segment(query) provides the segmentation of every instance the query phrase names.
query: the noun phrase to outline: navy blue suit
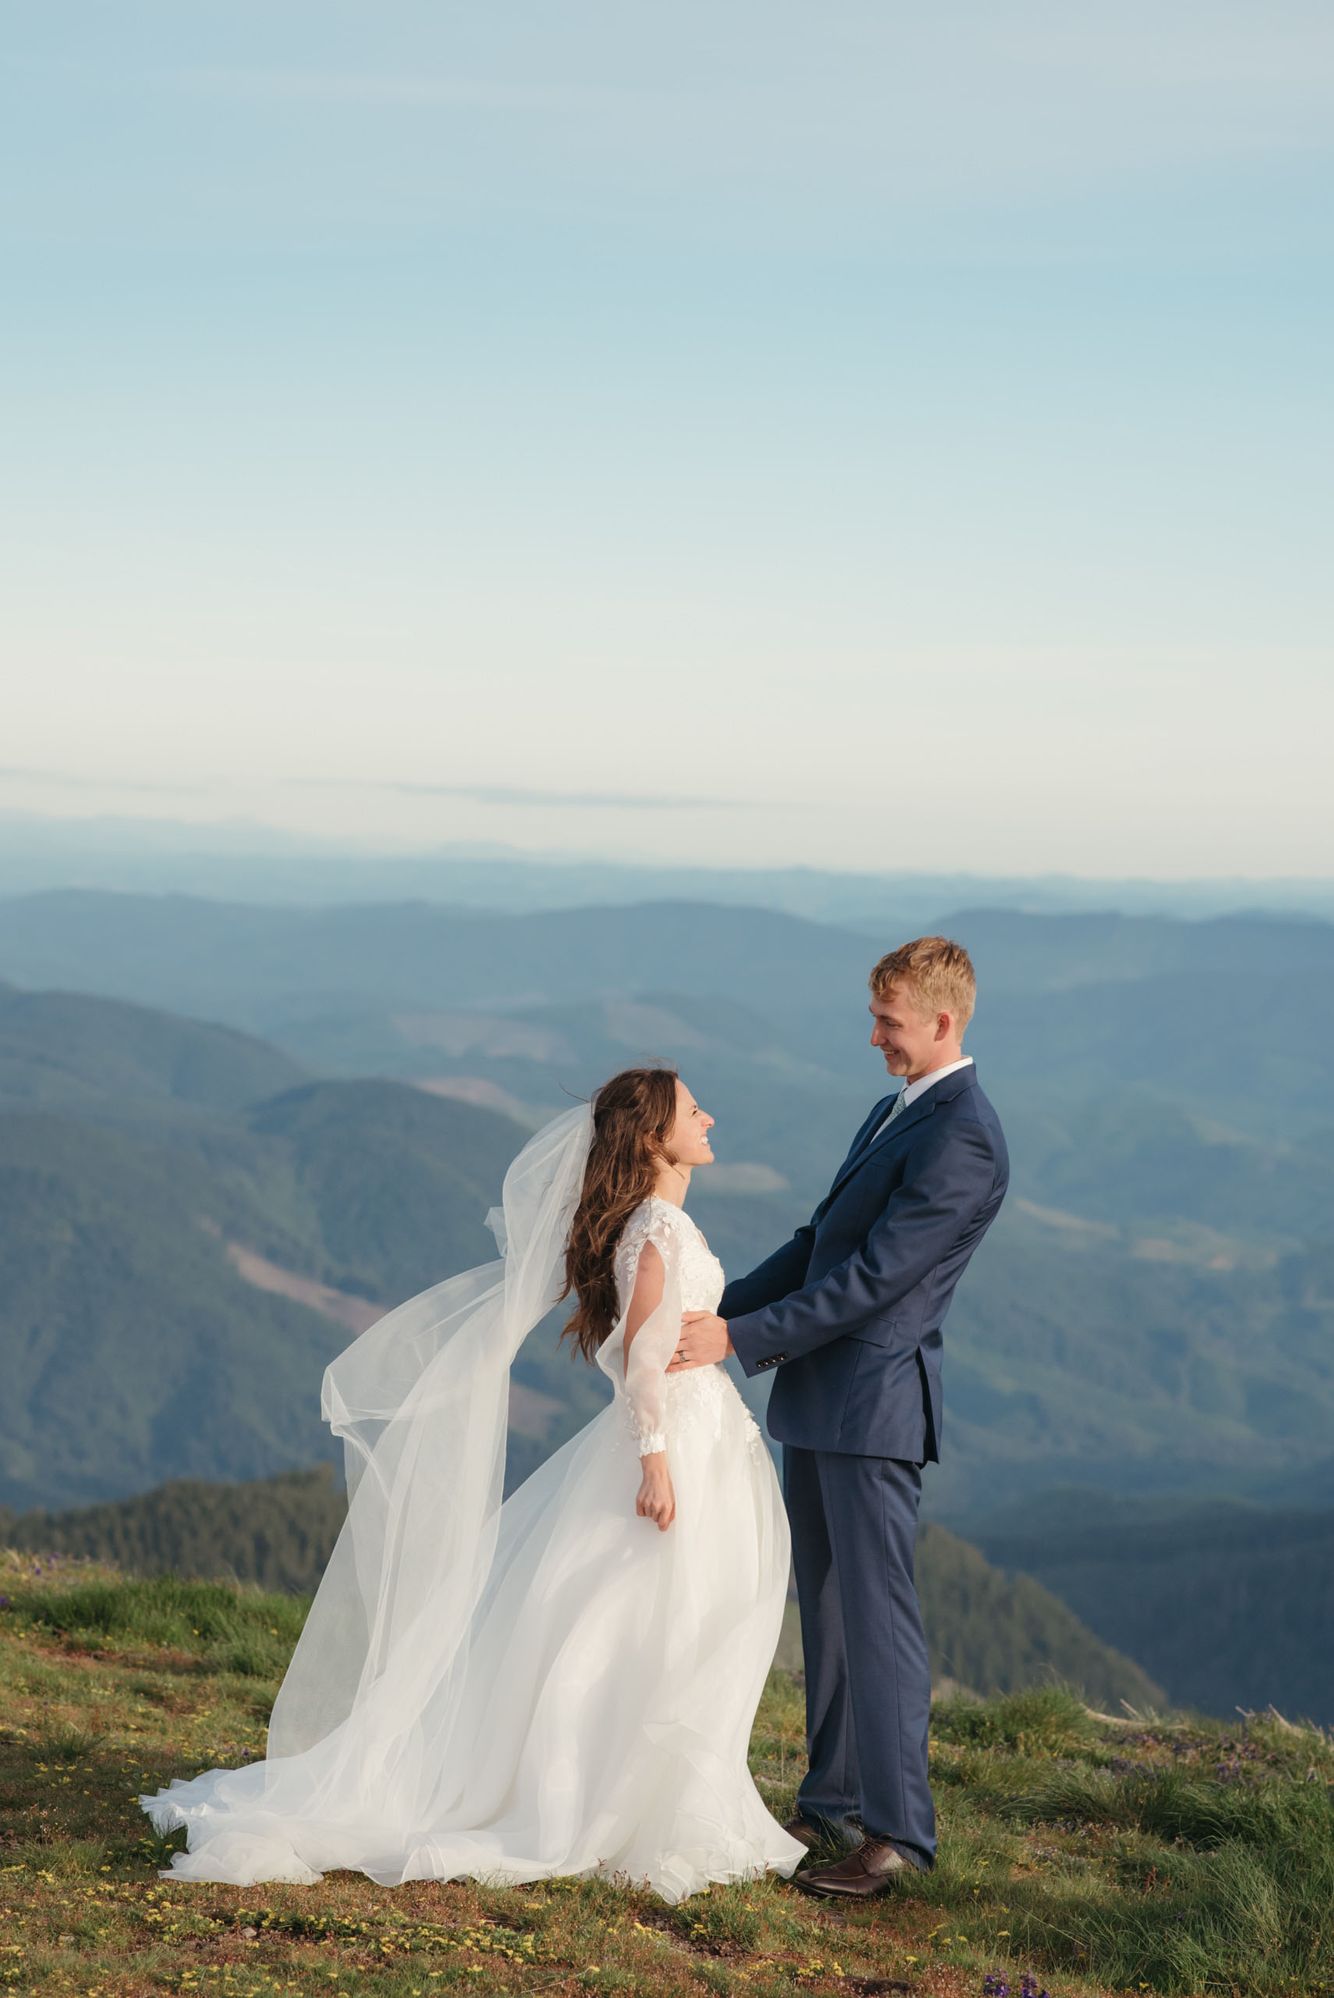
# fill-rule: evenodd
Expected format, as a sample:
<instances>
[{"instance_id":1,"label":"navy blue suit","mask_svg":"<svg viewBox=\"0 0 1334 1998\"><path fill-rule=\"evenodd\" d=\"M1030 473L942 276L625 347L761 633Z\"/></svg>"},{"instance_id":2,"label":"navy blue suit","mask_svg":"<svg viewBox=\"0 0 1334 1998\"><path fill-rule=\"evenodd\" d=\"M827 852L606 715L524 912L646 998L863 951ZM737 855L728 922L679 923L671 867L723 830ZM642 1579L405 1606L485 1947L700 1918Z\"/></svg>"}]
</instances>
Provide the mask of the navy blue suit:
<instances>
[{"instance_id":1,"label":"navy blue suit","mask_svg":"<svg viewBox=\"0 0 1334 1998\"><path fill-rule=\"evenodd\" d=\"M746 1375L777 1369L768 1412L769 1432L784 1445L784 1489L791 1525L805 1658L809 1770L797 1797L803 1815L890 1838L921 1866L935 1863L935 1819L926 1771L931 1679L912 1569L922 1465L940 1457L942 1325L958 1279L1002 1203L1010 1172L1002 1128L970 1065L934 1083L882 1130L895 1096L876 1103L811 1221L755 1270L727 1285L719 1307Z\"/></svg>"}]
</instances>

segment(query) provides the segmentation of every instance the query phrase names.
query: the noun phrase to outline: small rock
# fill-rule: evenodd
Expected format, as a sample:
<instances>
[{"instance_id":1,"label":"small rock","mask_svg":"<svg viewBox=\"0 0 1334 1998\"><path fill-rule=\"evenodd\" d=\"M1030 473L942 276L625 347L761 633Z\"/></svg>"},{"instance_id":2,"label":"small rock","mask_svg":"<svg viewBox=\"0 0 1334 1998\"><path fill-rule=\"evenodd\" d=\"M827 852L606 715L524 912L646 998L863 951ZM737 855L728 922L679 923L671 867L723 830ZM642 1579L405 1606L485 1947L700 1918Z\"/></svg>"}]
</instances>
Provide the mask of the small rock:
<instances>
[{"instance_id":1,"label":"small rock","mask_svg":"<svg viewBox=\"0 0 1334 1998\"><path fill-rule=\"evenodd\" d=\"M258 1932L256 1928L252 1926L247 1926L242 1928L241 1933L242 1937L249 1940L257 1939Z\"/></svg>"}]
</instances>

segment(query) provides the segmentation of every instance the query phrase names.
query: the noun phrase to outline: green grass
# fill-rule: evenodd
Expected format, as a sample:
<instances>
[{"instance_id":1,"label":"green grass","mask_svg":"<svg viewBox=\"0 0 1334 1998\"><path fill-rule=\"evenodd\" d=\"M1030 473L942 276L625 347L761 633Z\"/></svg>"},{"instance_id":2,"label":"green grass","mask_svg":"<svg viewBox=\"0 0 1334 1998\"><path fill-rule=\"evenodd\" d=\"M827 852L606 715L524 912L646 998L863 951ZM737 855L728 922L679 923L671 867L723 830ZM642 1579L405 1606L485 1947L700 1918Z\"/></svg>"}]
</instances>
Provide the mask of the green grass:
<instances>
[{"instance_id":1,"label":"green grass","mask_svg":"<svg viewBox=\"0 0 1334 1998\"><path fill-rule=\"evenodd\" d=\"M199 1671L237 1673L266 1680L281 1675L304 1621L306 1602L300 1598L227 1589L214 1583L165 1576L137 1579L102 1570L83 1577L80 1563L52 1562L48 1556L44 1573L59 1577L42 1587L29 1585L16 1600L16 1608L39 1629L57 1635L72 1646L88 1652L174 1649L186 1653Z\"/></svg>"},{"instance_id":2,"label":"green grass","mask_svg":"<svg viewBox=\"0 0 1334 1998\"><path fill-rule=\"evenodd\" d=\"M220 1584L132 1580L87 1563L0 1556L0 1852L0 1991L134 1998L164 1993L243 1998L350 1991L363 1998L427 1998L432 1992L742 1994L913 1992L980 1996L987 1971L1003 1971L1016 1992L1025 1969L1055 1998L1144 1992L1242 1994L1255 1998L1334 1994L1334 1740L1269 1715L1228 1725L1187 1716L1098 1716L1058 1685L982 1702L953 1697L935 1708L931 1754L941 1833L938 1865L888 1898L855 1910L812 1901L777 1880L709 1891L673 1909L623 1882L561 1881L508 1890L432 1882L385 1891L357 1874L332 1874L313 1888L175 1883L156 1874L183 1835L157 1836L133 1800L175 1776L261 1754L269 1705L304 1614L304 1602ZM757 1718L751 1760L767 1802L788 1809L802 1762L801 1691L787 1674L774 1672Z\"/></svg>"}]
</instances>

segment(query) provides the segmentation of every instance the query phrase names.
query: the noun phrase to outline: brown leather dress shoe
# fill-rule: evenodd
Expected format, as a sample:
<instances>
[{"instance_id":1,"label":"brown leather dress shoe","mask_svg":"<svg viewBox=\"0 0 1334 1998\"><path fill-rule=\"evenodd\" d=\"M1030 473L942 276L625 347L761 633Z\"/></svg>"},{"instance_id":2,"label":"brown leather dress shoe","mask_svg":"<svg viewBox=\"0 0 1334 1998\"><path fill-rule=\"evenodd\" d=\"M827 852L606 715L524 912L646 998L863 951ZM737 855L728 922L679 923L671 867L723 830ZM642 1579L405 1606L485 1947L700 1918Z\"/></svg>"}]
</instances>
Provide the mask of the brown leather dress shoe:
<instances>
[{"instance_id":1,"label":"brown leather dress shoe","mask_svg":"<svg viewBox=\"0 0 1334 1998\"><path fill-rule=\"evenodd\" d=\"M867 1838L843 1858L828 1864L807 1868L793 1876L793 1884L809 1893L831 1897L869 1898L892 1888L903 1875L918 1870L886 1840Z\"/></svg>"},{"instance_id":2,"label":"brown leather dress shoe","mask_svg":"<svg viewBox=\"0 0 1334 1998\"><path fill-rule=\"evenodd\" d=\"M809 1850L813 1850L823 1842L823 1836L819 1828L798 1813L785 1823L782 1828L789 1836L799 1841Z\"/></svg>"}]
</instances>

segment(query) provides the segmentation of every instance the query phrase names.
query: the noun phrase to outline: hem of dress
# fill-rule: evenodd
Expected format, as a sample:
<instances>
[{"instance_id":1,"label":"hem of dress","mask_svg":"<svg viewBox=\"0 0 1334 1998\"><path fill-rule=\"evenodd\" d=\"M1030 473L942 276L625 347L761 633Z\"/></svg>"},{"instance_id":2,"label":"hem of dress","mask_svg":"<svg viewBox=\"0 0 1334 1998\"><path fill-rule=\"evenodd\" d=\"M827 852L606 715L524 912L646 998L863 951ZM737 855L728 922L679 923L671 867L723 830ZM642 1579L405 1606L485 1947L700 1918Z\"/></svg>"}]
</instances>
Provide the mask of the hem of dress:
<instances>
[{"instance_id":1,"label":"hem of dress","mask_svg":"<svg viewBox=\"0 0 1334 1998\"><path fill-rule=\"evenodd\" d=\"M546 1879L575 1879L595 1877L653 1894L671 1907L710 1887L756 1881L771 1873L788 1880L806 1854L806 1847L783 1836L783 1844L795 1848L788 1856L770 1850L728 1862L720 1853L711 1859L682 1857L662 1870L634 1873L626 1866L599 1860L581 1867L535 1864L495 1865L449 1871L415 1868L412 1854L400 1868L340 1866L330 1870L359 1872L385 1889L417 1881L448 1881L469 1879L485 1886L504 1887L530 1885ZM207 1858L208 1834L194 1847L189 1842L191 1831L201 1829L199 1813L185 1810L161 1795L140 1795L137 1801L155 1828L164 1834L184 1827L188 1846L175 1857L188 1863L157 1870L159 1879L257 1886L266 1882L303 1885L320 1884L326 1875L308 1864L280 1833L271 1842L284 1848L284 1855L252 1878L238 1881L224 1873L193 1872L187 1861Z\"/></svg>"}]
</instances>

